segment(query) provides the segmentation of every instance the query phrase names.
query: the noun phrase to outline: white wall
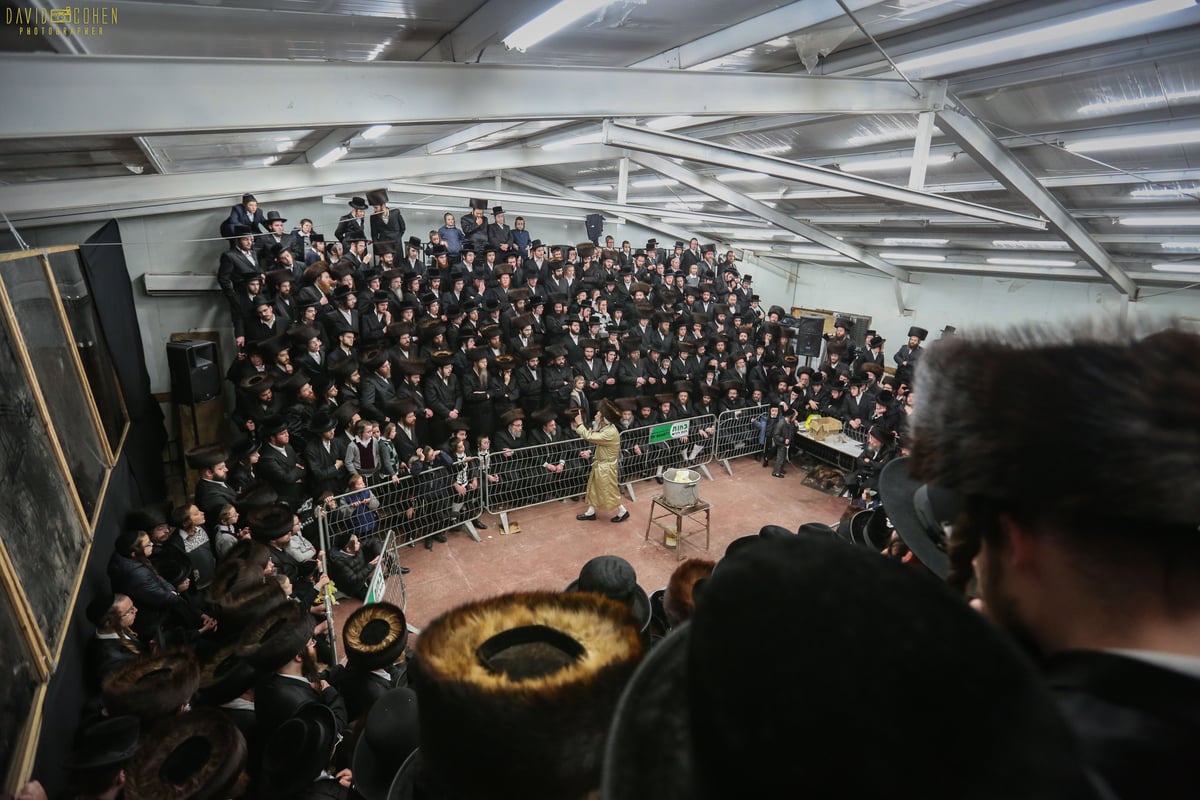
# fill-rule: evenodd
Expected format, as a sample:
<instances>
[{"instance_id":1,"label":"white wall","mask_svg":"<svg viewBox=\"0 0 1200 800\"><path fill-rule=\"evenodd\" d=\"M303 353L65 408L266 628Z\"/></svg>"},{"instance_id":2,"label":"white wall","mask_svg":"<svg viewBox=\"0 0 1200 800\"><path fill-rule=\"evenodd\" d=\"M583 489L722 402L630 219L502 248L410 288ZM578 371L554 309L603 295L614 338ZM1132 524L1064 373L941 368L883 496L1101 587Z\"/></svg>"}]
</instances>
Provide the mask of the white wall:
<instances>
[{"instance_id":1,"label":"white wall","mask_svg":"<svg viewBox=\"0 0 1200 800\"><path fill-rule=\"evenodd\" d=\"M1200 290L1145 289L1141 301L1125 304L1120 294L1107 284L968 276L913 274L913 283L900 285L905 308L913 311L909 317L900 314L891 277L846 269L800 265L791 305L827 309L872 316L874 328L889 341L885 349L889 357L904 342L909 327L914 325L928 329L933 340L948 323L960 331L1025 323L1057 323L1089 319L1118 321L1126 304L1129 321L1150 321L1182 316L1200 321Z\"/></svg>"}]
</instances>

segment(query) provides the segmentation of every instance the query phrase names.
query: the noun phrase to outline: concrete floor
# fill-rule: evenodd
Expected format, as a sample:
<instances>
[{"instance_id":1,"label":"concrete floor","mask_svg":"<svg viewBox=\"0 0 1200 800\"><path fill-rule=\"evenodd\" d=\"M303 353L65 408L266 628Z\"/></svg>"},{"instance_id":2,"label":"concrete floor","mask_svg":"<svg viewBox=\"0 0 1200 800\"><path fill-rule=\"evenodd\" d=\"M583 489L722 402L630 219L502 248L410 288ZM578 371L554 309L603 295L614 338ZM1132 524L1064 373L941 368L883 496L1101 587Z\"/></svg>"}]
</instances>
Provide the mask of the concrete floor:
<instances>
[{"instance_id":1,"label":"concrete floor","mask_svg":"<svg viewBox=\"0 0 1200 800\"><path fill-rule=\"evenodd\" d=\"M408 624L420 630L442 613L463 602L507 592L529 590L560 590L577 577L582 564L596 555L613 554L625 558L635 567L640 585L649 592L664 586L677 563L675 550L662 547L661 534L644 539L653 498L663 489L652 479L635 484L636 502L625 500L631 519L619 524L610 523L611 512L598 514L596 522L578 522L574 516L586 510L585 502L552 502L510 513L510 519L520 523L521 533L502 536L498 518L486 513L482 518L489 528L479 531L481 542L475 543L463 531L448 531L448 544L435 544L431 552L420 546L401 549L401 564L412 568L406 579ZM714 480L701 479L700 499L711 503L711 544L707 552L687 547L684 557L697 556L718 560L731 540L757 532L761 526L775 523L794 530L807 521L836 525L848 501L802 486L803 472L792 465L783 479L772 478L771 470L746 457L734 461L732 478L718 462L708 465ZM354 600L343 600L336 609L338 623L358 605Z\"/></svg>"}]
</instances>

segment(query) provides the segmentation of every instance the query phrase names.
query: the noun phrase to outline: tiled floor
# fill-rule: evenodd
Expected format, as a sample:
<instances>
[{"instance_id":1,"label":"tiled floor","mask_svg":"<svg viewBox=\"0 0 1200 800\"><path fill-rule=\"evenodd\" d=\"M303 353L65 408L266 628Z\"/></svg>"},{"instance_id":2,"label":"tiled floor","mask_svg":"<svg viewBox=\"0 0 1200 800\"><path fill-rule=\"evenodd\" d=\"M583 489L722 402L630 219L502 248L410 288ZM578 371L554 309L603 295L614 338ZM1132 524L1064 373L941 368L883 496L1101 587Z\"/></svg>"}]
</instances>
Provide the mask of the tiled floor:
<instances>
[{"instance_id":1,"label":"tiled floor","mask_svg":"<svg viewBox=\"0 0 1200 800\"><path fill-rule=\"evenodd\" d=\"M599 514L595 522L578 522L574 516L586 510L585 502L551 502L509 514L520 523L521 533L502 536L498 518L486 513L483 518L489 529L479 531L482 541L476 544L462 531L449 531L447 544L436 544L431 552L420 546L401 550L401 562L412 569L406 580L409 625L422 629L439 614L467 600L520 590L560 590L578 576L581 565L594 556L611 553L626 558L637 571L639 584L649 592L665 585L677 563L675 550L644 539L652 500L663 488L652 480L635 484L636 502L625 501L632 517L619 525L609 522L612 512ZM734 460L732 478L717 462L708 466L714 480L701 479L700 498L712 504L711 545L707 553L689 548L684 553L718 559L729 542L740 536L755 534L762 525L778 524L793 530L806 522L822 522L835 525L848 502L805 487L801 482L803 474L793 466L781 480L750 457ZM337 608L339 621L358 604L353 601L342 601Z\"/></svg>"}]
</instances>

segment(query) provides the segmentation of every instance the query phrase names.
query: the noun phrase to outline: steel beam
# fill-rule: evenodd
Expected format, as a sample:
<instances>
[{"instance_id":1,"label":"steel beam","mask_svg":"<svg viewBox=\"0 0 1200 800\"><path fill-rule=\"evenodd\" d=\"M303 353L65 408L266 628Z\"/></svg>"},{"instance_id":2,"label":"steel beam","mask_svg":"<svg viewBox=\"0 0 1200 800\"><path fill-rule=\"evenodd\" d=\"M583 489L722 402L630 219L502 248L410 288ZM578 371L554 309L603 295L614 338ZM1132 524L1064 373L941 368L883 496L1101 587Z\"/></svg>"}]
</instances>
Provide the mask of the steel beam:
<instances>
[{"instance_id":1,"label":"steel beam","mask_svg":"<svg viewBox=\"0 0 1200 800\"><path fill-rule=\"evenodd\" d=\"M121 207L202 199L212 199L217 206L241 196L247 186L255 186L256 194L277 191L302 190L308 198L328 193L331 187L349 184L364 188L392 179L455 173L467 173L609 159L614 157L614 151L602 145L585 145L555 150L516 148L430 156L404 156L383 159L343 160L321 170L306 164L208 172L102 178L0 186L0 211L19 214L42 211L52 212L77 209Z\"/></svg>"},{"instance_id":2,"label":"steel beam","mask_svg":"<svg viewBox=\"0 0 1200 800\"><path fill-rule=\"evenodd\" d=\"M698 174L663 157L646 153L631 155L632 160L645 167L758 217L773 225L802 236L862 264L873 268L894 278L907 281L909 277L906 271L852 244L840 240L819 228L796 220L740 193L725 184Z\"/></svg>"},{"instance_id":3,"label":"steel beam","mask_svg":"<svg viewBox=\"0 0 1200 800\"><path fill-rule=\"evenodd\" d=\"M794 113L801 111L876 114L933 111L933 101L915 97L903 82L886 79L850 79L747 73L696 73L688 71L400 62L342 63L278 60L229 60L0 54L0 107L22 111L0 116L0 139L338 127L382 124L561 119L598 119L617 116L696 115L752 115ZM146 90L146 78L152 75L154 83L188 99L187 113ZM231 102L228 87L248 84L271 87L249 103ZM345 103L347 86L353 86L360 103ZM931 95L935 84L919 84Z\"/></svg>"},{"instance_id":4,"label":"steel beam","mask_svg":"<svg viewBox=\"0 0 1200 800\"><path fill-rule=\"evenodd\" d=\"M731 147L693 139L676 134L651 131L607 120L604 127L604 143L637 151L670 156L751 172L760 172L777 177L903 203L1034 230L1045 230L1046 224L1044 220L1028 216L843 173L839 171L790 161L774 157L746 153Z\"/></svg>"},{"instance_id":5,"label":"steel beam","mask_svg":"<svg viewBox=\"0 0 1200 800\"><path fill-rule=\"evenodd\" d=\"M1048 220L1051 229L1072 245L1075 251L1111 282L1120 291L1133 299L1137 298L1138 288L1125 272L1116 265L1102 246L1092 238L1091 234L1031 172L977 119L959 110L944 109L937 114L940 128L956 140L977 163L1015 194L1023 198Z\"/></svg>"},{"instance_id":6,"label":"steel beam","mask_svg":"<svg viewBox=\"0 0 1200 800\"><path fill-rule=\"evenodd\" d=\"M787 32L804 29L842 16L842 11L835 0L799 0L787 6L727 27L715 33L672 48L657 55L623 66L652 69L686 69L702 63L761 43ZM485 123L472 126L428 144L419 152L433 152L515 127L518 123ZM855 8L872 4L877 0L851 0L850 5ZM475 13L490 12L491 8L498 5L498 0L492 0Z\"/></svg>"}]
</instances>

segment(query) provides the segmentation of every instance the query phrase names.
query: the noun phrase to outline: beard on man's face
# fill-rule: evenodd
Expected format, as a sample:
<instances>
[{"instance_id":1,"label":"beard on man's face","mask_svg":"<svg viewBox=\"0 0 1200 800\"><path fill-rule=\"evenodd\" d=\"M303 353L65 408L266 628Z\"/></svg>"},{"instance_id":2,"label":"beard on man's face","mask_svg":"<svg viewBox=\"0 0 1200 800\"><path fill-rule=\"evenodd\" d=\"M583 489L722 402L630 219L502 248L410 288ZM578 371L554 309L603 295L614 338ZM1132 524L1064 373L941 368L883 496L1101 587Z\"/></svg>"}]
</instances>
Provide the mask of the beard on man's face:
<instances>
[{"instance_id":1,"label":"beard on man's face","mask_svg":"<svg viewBox=\"0 0 1200 800\"><path fill-rule=\"evenodd\" d=\"M968 537L978 536L981 543L978 556L973 561L979 595L982 599L989 619L1011 637L1015 644L1031 658L1037 661L1045 655L1032 630L1021 614L1018 601L1012 590L1012 585L1004 566L1004 561L1007 544L998 519L979 520L979 516L965 513L960 518L956 536L962 528ZM985 534L981 527L989 528Z\"/></svg>"}]
</instances>

